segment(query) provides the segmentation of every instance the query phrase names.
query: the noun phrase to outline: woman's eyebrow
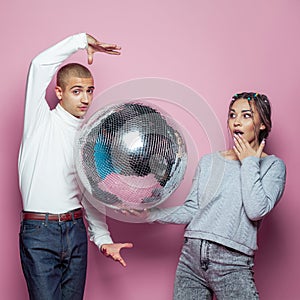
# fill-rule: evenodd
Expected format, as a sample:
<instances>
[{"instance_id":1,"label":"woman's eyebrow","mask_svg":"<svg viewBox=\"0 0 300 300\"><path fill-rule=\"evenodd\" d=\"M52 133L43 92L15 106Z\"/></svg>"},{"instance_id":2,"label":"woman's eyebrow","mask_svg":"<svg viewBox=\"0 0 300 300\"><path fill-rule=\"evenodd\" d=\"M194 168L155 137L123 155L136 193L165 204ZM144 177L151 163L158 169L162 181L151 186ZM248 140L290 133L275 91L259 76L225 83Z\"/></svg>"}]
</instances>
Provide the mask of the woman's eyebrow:
<instances>
[{"instance_id":1,"label":"woman's eyebrow","mask_svg":"<svg viewBox=\"0 0 300 300\"><path fill-rule=\"evenodd\" d=\"M241 111L242 113L245 112L253 112L249 109L246 109ZM236 112L235 109L230 109L230 111L235 112Z\"/></svg>"}]
</instances>

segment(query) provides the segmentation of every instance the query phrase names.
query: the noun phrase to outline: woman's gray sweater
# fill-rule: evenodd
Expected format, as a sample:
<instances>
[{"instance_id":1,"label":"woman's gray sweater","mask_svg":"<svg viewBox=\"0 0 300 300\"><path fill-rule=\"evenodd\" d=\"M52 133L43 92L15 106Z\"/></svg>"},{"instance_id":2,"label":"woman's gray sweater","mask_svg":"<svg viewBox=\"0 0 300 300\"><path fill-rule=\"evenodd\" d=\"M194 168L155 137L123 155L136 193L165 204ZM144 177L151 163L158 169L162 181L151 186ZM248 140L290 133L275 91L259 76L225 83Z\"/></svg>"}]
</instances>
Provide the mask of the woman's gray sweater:
<instances>
[{"instance_id":1,"label":"woman's gray sweater","mask_svg":"<svg viewBox=\"0 0 300 300\"><path fill-rule=\"evenodd\" d=\"M247 157L241 162L224 158L219 151L202 157L196 170L191 190L185 202L182 206L161 209L157 208L152 209L148 221L152 222L184 224L188 224L185 233L185 237L204 239L218 243L252 256L257 248L257 229L263 217L269 213L278 202L282 195L285 186L286 170L284 162L273 154L263 158Z\"/></svg>"}]
</instances>

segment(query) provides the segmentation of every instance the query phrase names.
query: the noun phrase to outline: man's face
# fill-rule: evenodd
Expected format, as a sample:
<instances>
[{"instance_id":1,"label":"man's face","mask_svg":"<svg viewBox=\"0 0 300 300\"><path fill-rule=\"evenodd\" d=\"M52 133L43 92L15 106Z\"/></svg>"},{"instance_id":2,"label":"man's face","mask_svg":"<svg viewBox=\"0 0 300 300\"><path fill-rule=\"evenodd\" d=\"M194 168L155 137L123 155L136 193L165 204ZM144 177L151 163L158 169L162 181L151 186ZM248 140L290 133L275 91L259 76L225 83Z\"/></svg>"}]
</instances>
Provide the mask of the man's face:
<instances>
[{"instance_id":1,"label":"man's face","mask_svg":"<svg viewBox=\"0 0 300 300\"><path fill-rule=\"evenodd\" d=\"M74 116L79 118L83 117L86 113L91 103L93 98L94 86L94 82L93 78L86 78L70 77L67 82L66 86L62 88L63 87L56 86L55 91L61 105L64 109Z\"/></svg>"}]
</instances>

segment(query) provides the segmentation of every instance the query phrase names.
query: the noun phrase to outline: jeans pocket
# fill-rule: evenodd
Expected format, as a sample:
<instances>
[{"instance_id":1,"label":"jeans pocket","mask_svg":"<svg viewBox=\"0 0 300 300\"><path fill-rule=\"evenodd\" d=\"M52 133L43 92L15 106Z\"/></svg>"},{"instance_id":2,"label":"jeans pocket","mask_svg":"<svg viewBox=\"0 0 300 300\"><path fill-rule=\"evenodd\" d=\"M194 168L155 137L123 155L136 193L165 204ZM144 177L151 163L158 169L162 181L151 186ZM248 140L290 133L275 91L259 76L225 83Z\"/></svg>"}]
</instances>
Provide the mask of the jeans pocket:
<instances>
[{"instance_id":1,"label":"jeans pocket","mask_svg":"<svg viewBox=\"0 0 300 300\"><path fill-rule=\"evenodd\" d=\"M243 268L250 269L252 268L254 263L253 262L254 260L252 256L249 256L243 253L231 248L225 247L225 258L228 262L230 264L233 266L237 266Z\"/></svg>"},{"instance_id":2,"label":"jeans pocket","mask_svg":"<svg viewBox=\"0 0 300 300\"><path fill-rule=\"evenodd\" d=\"M31 234L38 233L41 229L44 224L40 221L28 220L21 222L20 230L20 234L22 235L27 234Z\"/></svg>"},{"instance_id":3,"label":"jeans pocket","mask_svg":"<svg viewBox=\"0 0 300 300\"><path fill-rule=\"evenodd\" d=\"M74 221L74 226L85 233L86 233L86 229L85 224L82 218L78 219Z\"/></svg>"}]
</instances>

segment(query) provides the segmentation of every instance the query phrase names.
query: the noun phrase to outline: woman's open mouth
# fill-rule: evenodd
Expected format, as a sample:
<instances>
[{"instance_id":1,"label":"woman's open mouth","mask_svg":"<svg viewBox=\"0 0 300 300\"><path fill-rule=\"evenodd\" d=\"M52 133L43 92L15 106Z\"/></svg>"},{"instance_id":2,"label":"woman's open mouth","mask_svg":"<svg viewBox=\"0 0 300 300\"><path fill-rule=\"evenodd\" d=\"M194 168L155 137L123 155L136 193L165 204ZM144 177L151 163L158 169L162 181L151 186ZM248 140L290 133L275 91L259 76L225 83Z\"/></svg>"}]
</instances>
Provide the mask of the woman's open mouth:
<instances>
[{"instance_id":1,"label":"woman's open mouth","mask_svg":"<svg viewBox=\"0 0 300 300\"><path fill-rule=\"evenodd\" d=\"M241 135L245 133L239 130L234 130L233 133L237 135Z\"/></svg>"}]
</instances>

